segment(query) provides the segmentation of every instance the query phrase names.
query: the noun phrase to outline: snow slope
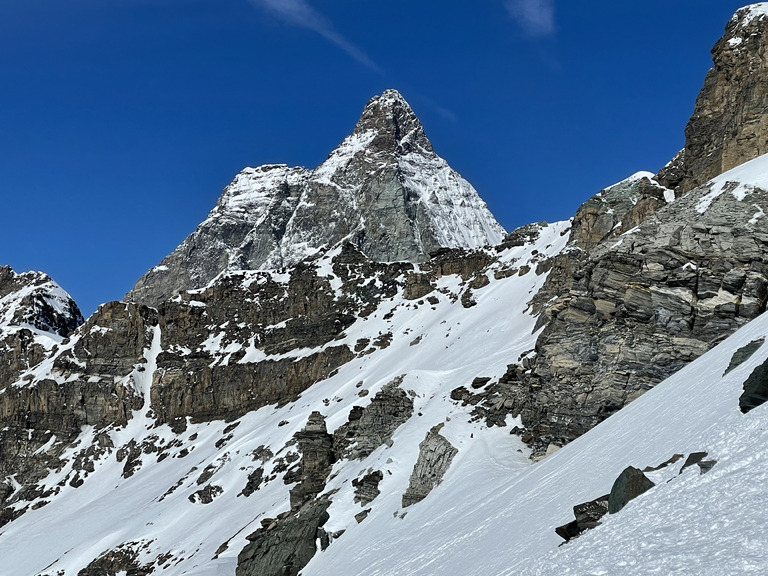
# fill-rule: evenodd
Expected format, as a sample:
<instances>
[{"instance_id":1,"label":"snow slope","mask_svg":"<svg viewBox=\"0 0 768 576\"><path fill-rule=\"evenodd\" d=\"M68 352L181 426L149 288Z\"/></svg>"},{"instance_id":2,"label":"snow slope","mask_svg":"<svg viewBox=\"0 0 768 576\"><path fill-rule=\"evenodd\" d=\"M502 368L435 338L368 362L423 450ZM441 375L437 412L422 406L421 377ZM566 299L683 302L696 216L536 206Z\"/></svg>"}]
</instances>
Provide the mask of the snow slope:
<instances>
[{"instance_id":1,"label":"snow slope","mask_svg":"<svg viewBox=\"0 0 768 576\"><path fill-rule=\"evenodd\" d=\"M722 376L735 350L768 334L768 318L765 314L601 424L540 463L524 468L515 467L509 445L476 443L464 457L476 465L453 467L427 501L415 505L405 518L395 521L386 510L357 527L355 538L342 539L314 558L302 574L306 576L332 575L547 575L724 574L768 573L768 549L763 545L768 516L764 504L768 497L768 406L761 406L746 414L739 412L738 401L745 378L768 357L768 346L763 345L750 359L727 375ZM573 520L571 507L609 492L616 477L627 465L641 468L660 464L676 453L685 454L703 450L718 461L711 472L702 476L695 467L639 497L617 514L604 518L604 524L561 547L553 528Z\"/></svg>"},{"instance_id":2,"label":"snow slope","mask_svg":"<svg viewBox=\"0 0 768 576\"><path fill-rule=\"evenodd\" d=\"M731 193L736 200L743 201L757 188L768 190L768 155L764 154L724 173L714 178L703 186L711 190L700 199L696 206L696 210L701 214L707 211L713 201L726 192ZM757 205L758 212L762 213L762 209Z\"/></svg>"},{"instance_id":3,"label":"snow slope","mask_svg":"<svg viewBox=\"0 0 768 576\"><path fill-rule=\"evenodd\" d=\"M102 553L120 548L133 551L141 565L153 564L152 573L201 576L234 575L237 556L264 518L272 518L289 509L288 489L282 480L286 463L297 457L292 436L303 428L311 411L322 411L330 432L346 422L352 406L366 406L385 384L404 374L401 386L414 400L414 416L396 430L391 447L382 446L363 460L342 460L335 465L327 490L335 490L327 531L348 530L330 546L357 539L368 520L358 526L353 516L363 508L354 502L350 481L371 468L385 470L381 496L371 503L371 519L388 517L395 528L402 524L391 516L405 489L418 454L418 445L432 426L443 424L441 432L459 451L448 474L471 475L480 468L482 481L528 465L526 447L508 428L490 428L470 415L471 408L449 399L452 388L469 385L478 374L498 379L508 366L533 348L535 318L526 313L528 302L547 276L531 272L496 278L493 272L534 263L559 252L566 242L568 222L545 226L536 242L504 250L489 272L489 284L473 292L477 305L465 309L459 296L466 286L458 275L441 276L435 294L438 303L404 299L402 292L345 330L346 337L331 344L353 344L392 331L391 345L360 355L340 368L337 374L309 388L298 401L282 407L268 406L234 421L191 424L178 436L166 425L157 427L149 411L148 393L161 343L159 329L144 354L147 361L122 382L144 395L145 402L125 427L106 430L113 447L93 455L94 469L77 489L71 485L77 455L90 446L99 444L96 431L86 426L78 444L67 451L65 467L51 472L42 485L57 493L36 500L25 514L0 529L0 575L5 576L58 575L73 576ZM125 452L133 443L154 448L139 453L135 472L125 477ZM268 479L249 497L242 495L248 476L262 466ZM201 492L207 484L222 489L207 505ZM318 264L324 273L333 274L329 254ZM77 335L61 346L60 355L77 344ZM44 367L32 373L33 379L45 377ZM260 273L253 272L244 281L255 281ZM215 338L205 345L216 349Z\"/></svg>"}]
</instances>

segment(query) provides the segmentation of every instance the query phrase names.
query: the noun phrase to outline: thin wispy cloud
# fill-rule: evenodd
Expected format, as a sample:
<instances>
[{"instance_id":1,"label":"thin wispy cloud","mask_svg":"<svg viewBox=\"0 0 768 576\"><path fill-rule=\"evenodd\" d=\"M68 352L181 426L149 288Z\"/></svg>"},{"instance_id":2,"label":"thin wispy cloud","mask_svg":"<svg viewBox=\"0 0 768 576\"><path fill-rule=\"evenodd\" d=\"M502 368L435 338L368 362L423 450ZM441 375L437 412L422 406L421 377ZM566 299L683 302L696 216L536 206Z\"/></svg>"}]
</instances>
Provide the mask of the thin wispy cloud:
<instances>
[{"instance_id":1,"label":"thin wispy cloud","mask_svg":"<svg viewBox=\"0 0 768 576\"><path fill-rule=\"evenodd\" d=\"M457 115L451 110L444 107L437 105L433 105L435 111L444 119L454 123L458 121Z\"/></svg>"},{"instance_id":2,"label":"thin wispy cloud","mask_svg":"<svg viewBox=\"0 0 768 576\"><path fill-rule=\"evenodd\" d=\"M527 34L540 37L547 36L551 36L555 31L555 21L554 0L506 0L505 7L510 15Z\"/></svg>"},{"instance_id":3,"label":"thin wispy cloud","mask_svg":"<svg viewBox=\"0 0 768 576\"><path fill-rule=\"evenodd\" d=\"M272 14L287 24L307 29L318 34L342 50L355 60L374 71L380 72L380 68L359 48L349 41L335 29L331 21L317 11L304 0L250 0L252 4Z\"/></svg>"}]
</instances>

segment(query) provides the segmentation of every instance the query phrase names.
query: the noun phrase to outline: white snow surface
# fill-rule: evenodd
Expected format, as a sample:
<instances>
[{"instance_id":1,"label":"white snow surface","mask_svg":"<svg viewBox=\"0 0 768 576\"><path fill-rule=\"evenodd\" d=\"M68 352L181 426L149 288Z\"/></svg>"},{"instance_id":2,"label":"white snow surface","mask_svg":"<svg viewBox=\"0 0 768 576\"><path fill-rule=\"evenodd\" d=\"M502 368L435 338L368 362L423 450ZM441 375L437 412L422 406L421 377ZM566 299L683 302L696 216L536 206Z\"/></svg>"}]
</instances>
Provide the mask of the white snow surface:
<instances>
[{"instance_id":1,"label":"white snow surface","mask_svg":"<svg viewBox=\"0 0 768 576\"><path fill-rule=\"evenodd\" d=\"M768 406L761 406L744 415L737 409L744 379L768 357L768 346L763 345L750 359L727 375L722 376L734 352L749 342L768 335L768 318L765 314L601 424L540 463L526 467L517 467L509 445L490 435L464 452L462 465L454 466L426 501L415 505L402 520L374 514L356 528L355 538L337 540L327 551L317 555L303 571L304 576L401 575L631 575L642 574L727 575L768 573L768 549L763 545L768 516L763 503L768 499ZM573 520L572 506L610 492L613 481L626 466L644 467L658 465L676 453L687 453L706 450L717 463L710 473L701 476L695 466L635 499L619 513L605 517L602 525L561 547L553 528Z\"/></svg>"},{"instance_id":2,"label":"white snow surface","mask_svg":"<svg viewBox=\"0 0 768 576\"><path fill-rule=\"evenodd\" d=\"M752 4L739 9L732 17L732 21L739 21L739 25L745 25L757 18L758 19L768 15L768 2L761 2Z\"/></svg>"},{"instance_id":3,"label":"white snow surface","mask_svg":"<svg viewBox=\"0 0 768 576\"><path fill-rule=\"evenodd\" d=\"M768 191L768 154L764 154L732 169L714 178L703 186L709 187L710 191L700 199L696 206L696 210L703 214L717 198L728 191L739 201L743 201L756 187Z\"/></svg>"},{"instance_id":4,"label":"white snow surface","mask_svg":"<svg viewBox=\"0 0 768 576\"><path fill-rule=\"evenodd\" d=\"M496 485L500 479L528 465L526 446L507 428L488 428L482 421L471 421L471 408L450 400L450 391L459 386L469 386L475 376L501 377L508 365L533 349L535 319L527 311L528 303L547 277L535 273L536 262L564 249L569 222L545 226L536 242L505 250L489 272L490 284L472 292L478 305L466 310L458 297L467 287L459 276L447 275L440 278L435 293L438 303L404 300L402 293L381 303L379 309L346 329L346 337L328 345L354 344L360 339L392 332L392 344L356 358L341 367L335 375L310 387L297 402L278 408L271 405L248 414L233 423L217 421L191 425L178 436L167 425L157 427L149 411L149 392L162 337L157 329L144 359L124 381L145 398L143 408L135 412L126 427L107 429L115 447L94 458L94 470L77 489L70 485L73 457L95 442L95 429L84 427L77 446L67 449L67 464L60 470L52 470L41 486L60 491L25 505L48 503L28 512L0 529L0 575L25 576L48 574L74 576L95 557L120 546L140 547L139 562L146 565L166 553L169 557L154 568L153 574L212 576L234 575L238 555L262 520L290 509L282 471L248 497L240 495L250 473L262 466L269 477L280 459L297 450L289 443L315 409L325 415L329 433L346 422L352 406L366 406L384 385L403 374L402 388L414 398L414 416L396 430L391 447L382 446L365 459L337 462L325 491L335 491L326 530L348 530L330 548L351 540L369 542L367 523L391 532L402 526L400 502L418 455L418 445L431 427L443 423L441 433L459 450L443 483L447 489L471 477L480 491ZM371 503L370 518L358 525L353 516L363 508L353 502L352 480L368 469L383 469L382 495ZM117 450L132 440L140 443L150 441L163 452L142 453L138 469L127 479L121 474L126 461L117 461ZM52 359L21 377L20 385L50 377ZM196 493L210 482L223 490L210 504L203 504ZM495 279L492 272L529 264L532 271ZM205 345L223 360L231 352L214 337ZM274 358L256 350L252 341L242 343L254 361ZM429 502L432 496L407 510L406 522ZM255 282L268 271L243 274L243 283ZM207 481L196 482L208 466L216 471ZM258 458L258 447L267 447L275 456ZM76 335L59 353L64 353L78 342ZM321 553L317 570L329 566ZM322 260L318 267L327 274L331 268ZM226 542L225 550L214 559L217 550Z\"/></svg>"}]
</instances>

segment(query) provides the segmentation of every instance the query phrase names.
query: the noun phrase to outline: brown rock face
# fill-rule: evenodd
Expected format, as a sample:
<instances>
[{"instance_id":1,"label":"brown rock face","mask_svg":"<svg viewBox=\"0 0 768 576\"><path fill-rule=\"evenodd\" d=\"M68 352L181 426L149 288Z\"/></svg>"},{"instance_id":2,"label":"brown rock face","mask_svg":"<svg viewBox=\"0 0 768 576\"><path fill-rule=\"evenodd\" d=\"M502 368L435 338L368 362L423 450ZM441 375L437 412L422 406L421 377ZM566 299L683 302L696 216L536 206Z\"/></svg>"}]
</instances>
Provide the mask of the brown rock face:
<instances>
[{"instance_id":1,"label":"brown rock face","mask_svg":"<svg viewBox=\"0 0 768 576\"><path fill-rule=\"evenodd\" d=\"M768 30L768 17L755 12L749 6L738 10L726 27L725 34L712 49L713 65L706 77L704 85L696 101L695 108L685 130L686 141L684 151L659 173L658 180L667 187L677 189L678 193L685 193L726 171L758 156L768 152Z\"/></svg>"},{"instance_id":2,"label":"brown rock face","mask_svg":"<svg viewBox=\"0 0 768 576\"><path fill-rule=\"evenodd\" d=\"M152 325L157 323L155 311L145 307L114 302L103 306L57 351L49 374L37 380L24 380L24 385L9 384L0 389L0 477L15 476L22 485L11 497L11 501L28 500L41 495L36 483L53 469L60 467L59 456L80 433L83 426L90 425L101 428L111 425L125 425L131 416L131 411L141 408L143 400L131 383L129 376L136 367L145 363L144 350L149 344ZM59 441L47 450L40 450L53 436Z\"/></svg>"},{"instance_id":3,"label":"brown rock face","mask_svg":"<svg viewBox=\"0 0 768 576\"><path fill-rule=\"evenodd\" d=\"M573 440L694 359L765 310L768 297L768 228L764 219L754 217L755 205L768 202L768 191L753 189L747 199L739 200L728 191L716 198L705 212L699 213L700 201L711 190L703 186L656 211L633 232L607 240L586 252L572 243L555 261L544 285L534 299L534 308L544 329L536 342L535 355L522 367L513 364L501 380L513 414L520 414L536 453L542 454L550 443L562 445Z\"/></svg>"},{"instance_id":4,"label":"brown rock face","mask_svg":"<svg viewBox=\"0 0 768 576\"><path fill-rule=\"evenodd\" d=\"M639 173L600 192L581 205L576 214L572 224L570 242L587 251L610 237L616 237L635 227L666 204L664 194L666 190L646 173Z\"/></svg>"}]
</instances>

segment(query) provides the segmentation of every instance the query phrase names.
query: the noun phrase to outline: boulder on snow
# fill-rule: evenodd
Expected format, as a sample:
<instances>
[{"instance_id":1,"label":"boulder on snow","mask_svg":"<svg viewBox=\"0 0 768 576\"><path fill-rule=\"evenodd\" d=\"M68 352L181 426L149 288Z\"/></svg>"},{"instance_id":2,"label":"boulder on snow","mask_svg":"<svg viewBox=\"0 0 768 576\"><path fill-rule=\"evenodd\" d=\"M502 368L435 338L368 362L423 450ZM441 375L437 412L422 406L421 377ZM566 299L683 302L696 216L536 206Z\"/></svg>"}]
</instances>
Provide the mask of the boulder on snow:
<instances>
[{"instance_id":1,"label":"boulder on snow","mask_svg":"<svg viewBox=\"0 0 768 576\"><path fill-rule=\"evenodd\" d=\"M556 533L563 538L566 542L578 536L585 531L599 525L601 519L608 511L608 505L609 495L603 495L593 500L574 506L573 509L575 520L569 523L555 529Z\"/></svg>"},{"instance_id":2,"label":"boulder on snow","mask_svg":"<svg viewBox=\"0 0 768 576\"><path fill-rule=\"evenodd\" d=\"M733 355L723 375L724 376L747 360L761 347L765 340L764 338L759 338L738 349Z\"/></svg>"},{"instance_id":3,"label":"boulder on snow","mask_svg":"<svg viewBox=\"0 0 768 576\"><path fill-rule=\"evenodd\" d=\"M742 413L746 413L768 400L768 359L765 362L754 369L743 385L744 392L739 399L739 406Z\"/></svg>"},{"instance_id":4,"label":"boulder on snow","mask_svg":"<svg viewBox=\"0 0 768 576\"><path fill-rule=\"evenodd\" d=\"M487 384L492 379L489 377L475 377L472 382L471 385L472 389L477 389L481 388Z\"/></svg>"},{"instance_id":5,"label":"boulder on snow","mask_svg":"<svg viewBox=\"0 0 768 576\"><path fill-rule=\"evenodd\" d=\"M636 468L629 466L621 473L614 483L609 496L608 503L608 512L612 514L618 512L630 501L656 485L651 480L646 477L642 471Z\"/></svg>"},{"instance_id":6,"label":"boulder on snow","mask_svg":"<svg viewBox=\"0 0 768 576\"><path fill-rule=\"evenodd\" d=\"M682 474L685 469L694 465L698 465L701 474L704 474L713 468L717 461L714 459L704 460L708 454L707 452L692 452L688 457L682 466L679 474Z\"/></svg>"},{"instance_id":7,"label":"boulder on snow","mask_svg":"<svg viewBox=\"0 0 768 576\"><path fill-rule=\"evenodd\" d=\"M444 424L441 423L431 429L419 446L420 452L409 481L409 485L402 498L402 507L405 508L423 500L441 481L458 450L445 438L438 433Z\"/></svg>"}]
</instances>

